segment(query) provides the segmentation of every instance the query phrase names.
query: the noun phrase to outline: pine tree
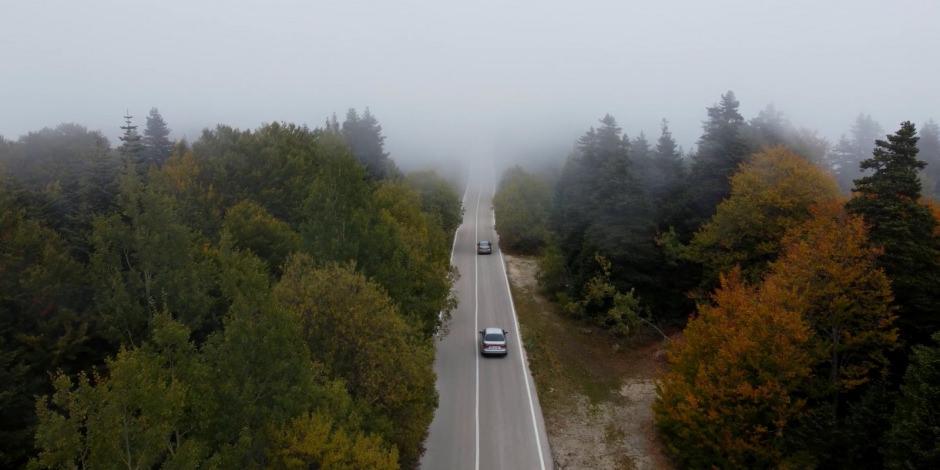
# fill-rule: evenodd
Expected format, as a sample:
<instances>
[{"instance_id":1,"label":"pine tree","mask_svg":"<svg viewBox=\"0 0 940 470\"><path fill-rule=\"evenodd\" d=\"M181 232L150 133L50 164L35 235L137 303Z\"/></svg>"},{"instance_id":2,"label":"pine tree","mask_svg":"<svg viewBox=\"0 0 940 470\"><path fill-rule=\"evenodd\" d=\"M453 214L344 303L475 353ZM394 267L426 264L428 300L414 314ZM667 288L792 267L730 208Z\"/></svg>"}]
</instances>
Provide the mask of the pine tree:
<instances>
[{"instance_id":1,"label":"pine tree","mask_svg":"<svg viewBox=\"0 0 940 470\"><path fill-rule=\"evenodd\" d=\"M654 199L659 199L678 191L680 182L685 178L685 167L682 157L681 152L669 129L667 120L663 119L661 125L661 134L653 151L653 178L650 183L650 191Z\"/></svg>"},{"instance_id":2,"label":"pine tree","mask_svg":"<svg viewBox=\"0 0 940 470\"><path fill-rule=\"evenodd\" d=\"M384 149L384 142L385 138L382 134L382 127L367 107L361 118L355 109L350 109L345 120L342 125L342 133L353 154L367 170L370 176L377 180L397 175L398 171L393 162L389 159L389 155Z\"/></svg>"},{"instance_id":3,"label":"pine tree","mask_svg":"<svg viewBox=\"0 0 940 470\"><path fill-rule=\"evenodd\" d=\"M699 221L705 220L713 214L718 204L730 194L730 177L737 169L738 165L745 160L750 150L744 137L745 122L738 110L739 102L731 90L722 95L719 103L707 109L708 119L703 125L704 132L699 140L698 149L694 156L691 174L692 200Z\"/></svg>"},{"instance_id":4,"label":"pine tree","mask_svg":"<svg viewBox=\"0 0 940 470\"><path fill-rule=\"evenodd\" d=\"M940 126L934 120L928 120L922 127L920 131L920 139L918 142L919 156L927 165L922 174L924 185L924 192L926 196L940 199Z\"/></svg>"},{"instance_id":5,"label":"pine tree","mask_svg":"<svg viewBox=\"0 0 940 470\"><path fill-rule=\"evenodd\" d=\"M609 275L618 291L627 292L635 287L642 298L658 287L650 273L654 271L650 266L658 261L653 236L655 229L654 214L634 163L629 157L627 141L613 116L606 115L597 129L592 128L579 139L576 152L566 163L559 181L552 214L552 222L566 251L566 271L572 275L568 283L569 295L578 296L584 292L583 288L599 271L598 254L611 261L616 268ZM606 306L598 306L600 310L585 312L591 314L606 310Z\"/></svg>"},{"instance_id":6,"label":"pine tree","mask_svg":"<svg viewBox=\"0 0 940 470\"><path fill-rule=\"evenodd\" d=\"M940 334L936 332L933 336L933 345L914 347L911 364L905 374L901 392L892 420L892 427L887 437L886 459L888 468L904 469L921 468L940 468L940 428L937 424L940 420L940 379Z\"/></svg>"},{"instance_id":7,"label":"pine tree","mask_svg":"<svg viewBox=\"0 0 940 470\"><path fill-rule=\"evenodd\" d=\"M836 176L841 188L845 191L850 188L844 182L845 175L852 171L850 168L858 165L853 148L852 143L844 134L840 136L839 140L829 151L826 156L826 161L828 169Z\"/></svg>"},{"instance_id":8,"label":"pine tree","mask_svg":"<svg viewBox=\"0 0 940 470\"><path fill-rule=\"evenodd\" d=\"M881 126L869 115L859 114L852 126L850 132L850 138L846 139L843 137L835 148L834 153L830 158L837 166L836 175L841 187L846 190L851 188L854 181L864 175L864 169L860 167L861 162L871 156L873 144L884 132Z\"/></svg>"},{"instance_id":9,"label":"pine tree","mask_svg":"<svg viewBox=\"0 0 940 470\"><path fill-rule=\"evenodd\" d=\"M141 137L137 131L137 126L132 123L133 116L128 113L124 115L125 125L120 127L125 132L119 139L124 143L119 147L119 151L123 159L125 165L139 165L144 148Z\"/></svg>"},{"instance_id":10,"label":"pine tree","mask_svg":"<svg viewBox=\"0 0 940 470\"><path fill-rule=\"evenodd\" d=\"M169 138L170 130L157 108L152 108L147 118L142 143L144 147L141 155L141 159L145 167L154 166L162 166L173 150L173 143Z\"/></svg>"},{"instance_id":11,"label":"pine tree","mask_svg":"<svg viewBox=\"0 0 940 470\"><path fill-rule=\"evenodd\" d=\"M856 180L854 190L857 194L847 205L850 211L861 216L870 227L870 238L874 244L884 247L884 254L878 261L892 281L892 286L899 309L899 323L904 339L914 343L924 342L940 325L940 313L936 310L940 302L940 239L934 234L937 223L927 206L920 204L921 188L918 171L926 165L916 157L918 152L916 130L913 123L905 120L895 135L889 135L886 141L877 139L873 157L861 162L861 169L874 171L871 175Z\"/></svg>"},{"instance_id":12,"label":"pine tree","mask_svg":"<svg viewBox=\"0 0 940 470\"><path fill-rule=\"evenodd\" d=\"M330 117L326 119L323 130L326 132L339 135L341 132L341 127L339 122L335 113L333 113Z\"/></svg>"}]
</instances>

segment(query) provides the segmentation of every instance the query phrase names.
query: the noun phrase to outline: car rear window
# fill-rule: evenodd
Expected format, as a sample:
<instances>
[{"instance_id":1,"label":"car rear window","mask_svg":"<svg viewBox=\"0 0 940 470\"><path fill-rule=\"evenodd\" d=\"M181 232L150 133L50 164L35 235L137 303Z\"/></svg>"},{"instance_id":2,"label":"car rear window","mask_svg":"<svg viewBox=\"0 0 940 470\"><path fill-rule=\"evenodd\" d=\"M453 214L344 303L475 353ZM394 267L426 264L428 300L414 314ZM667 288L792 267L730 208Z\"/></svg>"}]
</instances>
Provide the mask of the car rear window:
<instances>
[{"instance_id":1,"label":"car rear window","mask_svg":"<svg viewBox=\"0 0 940 470\"><path fill-rule=\"evenodd\" d=\"M504 336L501 334L495 333L485 334L484 339L486 341L504 341Z\"/></svg>"}]
</instances>

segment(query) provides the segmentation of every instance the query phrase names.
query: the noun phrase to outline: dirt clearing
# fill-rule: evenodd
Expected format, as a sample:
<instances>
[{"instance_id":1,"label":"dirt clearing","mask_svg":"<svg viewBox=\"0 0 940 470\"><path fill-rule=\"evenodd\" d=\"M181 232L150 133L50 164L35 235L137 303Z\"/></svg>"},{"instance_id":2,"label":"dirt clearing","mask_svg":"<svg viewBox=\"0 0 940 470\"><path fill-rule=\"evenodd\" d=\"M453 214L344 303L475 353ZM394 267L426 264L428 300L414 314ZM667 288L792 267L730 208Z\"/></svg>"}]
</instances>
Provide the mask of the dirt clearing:
<instances>
[{"instance_id":1,"label":"dirt clearing","mask_svg":"<svg viewBox=\"0 0 940 470\"><path fill-rule=\"evenodd\" d=\"M505 256L524 342L541 403L556 467L560 469L658 469L671 467L662 453L655 435L651 408L655 395L655 380L664 366L662 341L653 333L625 341L618 341L601 331L561 315L558 306L548 301L539 294L536 281L537 263L533 257Z\"/></svg>"}]
</instances>

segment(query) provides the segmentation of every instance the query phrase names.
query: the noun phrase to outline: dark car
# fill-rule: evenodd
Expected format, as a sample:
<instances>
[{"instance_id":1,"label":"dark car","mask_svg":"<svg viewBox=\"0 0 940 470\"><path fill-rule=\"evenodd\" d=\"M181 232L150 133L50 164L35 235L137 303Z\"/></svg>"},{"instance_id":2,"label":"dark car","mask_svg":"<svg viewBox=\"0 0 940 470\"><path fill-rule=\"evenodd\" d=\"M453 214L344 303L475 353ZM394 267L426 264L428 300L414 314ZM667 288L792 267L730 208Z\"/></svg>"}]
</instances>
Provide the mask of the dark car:
<instances>
[{"instance_id":1,"label":"dark car","mask_svg":"<svg viewBox=\"0 0 940 470\"><path fill-rule=\"evenodd\" d=\"M480 340L480 352L484 355L505 355L508 353L506 331L500 328L491 327L480 330L481 339Z\"/></svg>"},{"instance_id":2,"label":"dark car","mask_svg":"<svg viewBox=\"0 0 940 470\"><path fill-rule=\"evenodd\" d=\"M482 240L477 243L477 254L492 254L492 246L489 240Z\"/></svg>"}]
</instances>

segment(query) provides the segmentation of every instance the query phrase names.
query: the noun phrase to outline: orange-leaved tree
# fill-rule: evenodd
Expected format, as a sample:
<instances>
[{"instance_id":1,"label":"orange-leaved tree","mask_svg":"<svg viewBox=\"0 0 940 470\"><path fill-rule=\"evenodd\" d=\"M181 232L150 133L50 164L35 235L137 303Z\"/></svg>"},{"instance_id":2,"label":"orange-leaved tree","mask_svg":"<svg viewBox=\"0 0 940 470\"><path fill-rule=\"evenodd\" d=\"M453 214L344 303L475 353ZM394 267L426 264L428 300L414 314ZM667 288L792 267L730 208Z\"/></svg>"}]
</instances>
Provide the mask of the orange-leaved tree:
<instances>
[{"instance_id":1,"label":"orange-leaved tree","mask_svg":"<svg viewBox=\"0 0 940 470\"><path fill-rule=\"evenodd\" d=\"M887 373L888 360L885 354L897 344L898 333L894 325L895 316L891 307L892 295L888 278L875 262L881 250L870 245L864 223L860 217L846 214L841 202L834 201L814 208L812 219L788 232L784 239L784 253L773 263L762 287L764 291L774 291L785 308L799 312L814 332L812 342L816 359L813 395L829 397L837 406L841 396Z\"/></svg>"},{"instance_id":2,"label":"orange-leaved tree","mask_svg":"<svg viewBox=\"0 0 940 470\"><path fill-rule=\"evenodd\" d=\"M804 401L795 393L804 387L811 374L812 360L808 345L812 331L798 312L781 308L761 297L765 294L743 282L739 268L721 277L719 288L712 295L713 304L700 304L698 315L689 322L682 338L671 345L668 354L670 369L659 384L654 410L658 427L666 442L667 449L682 467L700 468L768 467L781 462L785 456L781 437L786 425L803 413Z\"/></svg>"},{"instance_id":3,"label":"orange-leaved tree","mask_svg":"<svg viewBox=\"0 0 940 470\"><path fill-rule=\"evenodd\" d=\"M862 219L846 214L840 201L831 201L812 208L810 219L793 227L782 239L782 253L759 286L746 286L737 268L721 278L721 286L713 296L713 304L699 306L699 315L690 321L683 338L669 349L670 371L662 378L654 411L668 448L684 467L753 467L824 464L829 457L813 455L830 444L807 443L805 439L825 440L809 431L841 426L840 401L859 396L865 385L885 375L888 363L886 355L897 343L890 285L885 273L875 266L879 250L870 246Z\"/></svg>"}]
</instances>

